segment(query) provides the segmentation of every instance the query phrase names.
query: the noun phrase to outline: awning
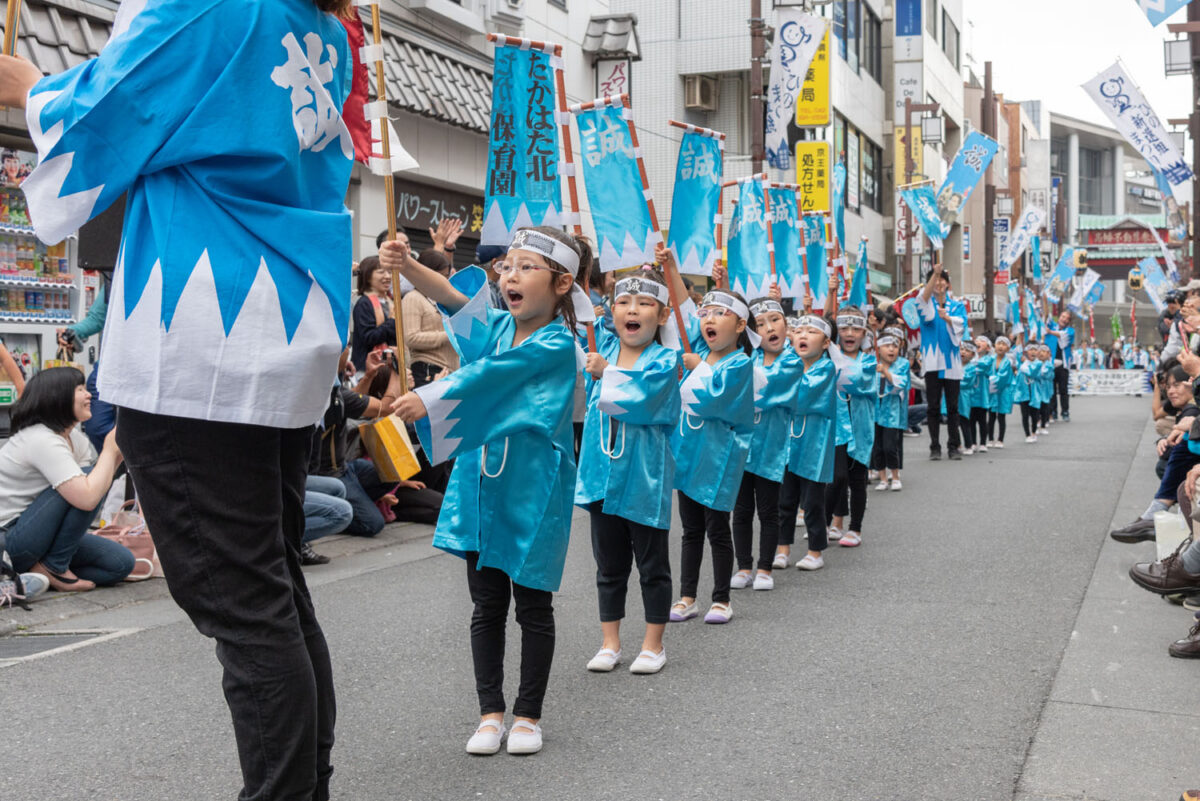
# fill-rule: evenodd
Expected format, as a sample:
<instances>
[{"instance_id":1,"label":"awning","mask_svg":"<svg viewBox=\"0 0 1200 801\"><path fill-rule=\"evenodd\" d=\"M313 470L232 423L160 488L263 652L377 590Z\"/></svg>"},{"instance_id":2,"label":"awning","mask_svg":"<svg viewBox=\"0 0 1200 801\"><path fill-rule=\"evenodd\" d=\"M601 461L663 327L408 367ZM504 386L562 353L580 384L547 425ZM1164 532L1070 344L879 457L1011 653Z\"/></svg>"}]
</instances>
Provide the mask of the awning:
<instances>
[{"instance_id":1,"label":"awning","mask_svg":"<svg viewBox=\"0 0 1200 801\"><path fill-rule=\"evenodd\" d=\"M635 14L593 17L589 20L587 30L581 45L583 52L595 58L630 58L640 60L640 43L637 33L637 19Z\"/></svg>"}]
</instances>

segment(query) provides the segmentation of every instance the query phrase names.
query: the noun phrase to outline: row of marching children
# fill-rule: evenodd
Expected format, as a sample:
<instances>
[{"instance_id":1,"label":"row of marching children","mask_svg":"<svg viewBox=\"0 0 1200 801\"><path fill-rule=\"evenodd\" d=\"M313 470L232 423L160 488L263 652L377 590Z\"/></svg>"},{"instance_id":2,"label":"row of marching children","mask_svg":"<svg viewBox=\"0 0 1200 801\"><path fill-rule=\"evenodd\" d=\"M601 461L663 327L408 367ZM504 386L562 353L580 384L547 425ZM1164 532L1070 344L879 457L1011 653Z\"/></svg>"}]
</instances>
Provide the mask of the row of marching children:
<instances>
[{"instance_id":1,"label":"row of marching children","mask_svg":"<svg viewBox=\"0 0 1200 801\"><path fill-rule=\"evenodd\" d=\"M466 748L470 754L496 754L507 734L509 753L530 754L542 747L541 717L555 643L552 597L563 577L574 504L589 511L602 643L586 668L607 673L623 662L621 628L632 567L637 566L646 627L630 672L654 675L667 664L663 637L667 624L700 618L713 625L733 619L732 588L773 589L775 571L792 564L797 515L802 514L808 540L794 565L805 571L821 570L831 541L850 549L863 543L869 466L892 472L898 484L910 381L904 328L883 327L872 344L863 308L835 308L838 282L831 284L824 313L813 313L809 293L802 314L787 316L777 294L749 300L724 288L708 292L698 304L688 298L669 251L659 244L658 260L667 270L645 269L620 276L610 293L611 319L592 323L593 307L577 280L590 272L594 255L588 241L549 227L519 229L506 255L493 262L494 288L481 269L467 269L447 278L418 264L402 243L386 242L379 256L385 270L399 269L423 295L439 303L464 367L400 398L393 408L404 420L413 422L432 463L455 459L433 544L464 559L472 603L470 637L481 719ZM505 625L512 602L522 634L519 689L508 730L503 686ZM581 368L587 380L587 409L577 470L571 420L574 384ZM675 505L683 530L679 571L671 571L669 534ZM707 542L713 577L711 601L703 611L697 591ZM753 547L754 516L760 522L757 555ZM494 308L493 291L508 308Z\"/></svg>"},{"instance_id":2,"label":"row of marching children","mask_svg":"<svg viewBox=\"0 0 1200 801\"><path fill-rule=\"evenodd\" d=\"M1055 384L1052 349L1044 343L1013 343L1007 336L998 336L994 341L985 335L963 342L961 348L963 370L958 409L964 455L987 452L989 448L1004 449L1008 415L1018 406L1026 443L1036 443L1039 435L1048 435Z\"/></svg>"}]
</instances>

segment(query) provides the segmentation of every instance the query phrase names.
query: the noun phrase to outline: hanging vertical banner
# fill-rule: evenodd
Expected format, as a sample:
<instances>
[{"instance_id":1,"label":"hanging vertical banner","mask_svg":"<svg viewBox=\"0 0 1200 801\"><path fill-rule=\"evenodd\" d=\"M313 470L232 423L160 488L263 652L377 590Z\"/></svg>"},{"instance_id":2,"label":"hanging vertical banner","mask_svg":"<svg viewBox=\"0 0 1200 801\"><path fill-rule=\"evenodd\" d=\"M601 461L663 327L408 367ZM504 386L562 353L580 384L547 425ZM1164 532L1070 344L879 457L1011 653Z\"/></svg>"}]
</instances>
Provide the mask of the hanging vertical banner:
<instances>
[{"instance_id":1,"label":"hanging vertical banner","mask_svg":"<svg viewBox=\"0 0 1200 801\"><path fill-rule=\"evenodd\" d=\"M1149 297L1156 311L1161 314L1166 308L1165 297L1174 287L1155 258L1147 257L1138 262L1138 267L1142 271L1144 278L1143 288Z\"/></svg>"},{"instance_id":2,"label":"hanging vertical banner","mask_svg":"<svg viewBox=\"0 0 1200 801\"><path fill-rule=\"evenodd\" d=\"M978 131L972 131L964 142L950 167L946 178L937 194L937 210L939 218L947 229L954 223L1000 147L997 142Z\"/></svg>"},{"instance_id":3,"label":"hanging vertical banner","mask_svg":"<svg viewBox=\"0 0 1200 801\"><path fill-rule=\"evenodd\" d=\"M1040 237L1035 235L1030 240L1030 259L1032 281L1039 285L1043 280L1041 257L1041 241Z\"/></svg>"},{"instance_id":4,"label":"hanging vertical banner","mask_svg":"<svg viewBox=\"0 0 1200 801\"><path fill-rule=\"evenodd\" d=\"M899 192L896 192L894 197L895 221L895 254L904 255L910 246L912 254L921 255L924 251L924 238L920 233L919 227L913 219L911 223L911 234L908 227L910 223L905 213L906 207Z\"/></svg>"},{"instance_id":5,"label":"hanging vertical banner","mask_svg":"<svg viewBox=\"0 0 1200 801\"><path fill-rule=\"evenodd\" d=\"M1040 230L1045 219L1045 213L1041 208L1029 207L1024 210L1018 220L1014 231L1010 234L1005 249L1000 255L999 270L1008 270L1015 264L1033 238L1035 233Z\"/></svg>"},{"instance_id":6,"label":"hanging vertical banner","mask_svg":"<svg viewBox=\"0 0 1200 801\"><path fill-rule=\"evenodd\" d=\"M1192 178L1192 172L1179 149L1169 136L1161 120L1150 105L1139 88L1118 61L1082 86L1126 140L1156 169L1160 171L1172 186L1181 185Z\"/></svg>"},{"instance_id":7,"label":"hanging vertical banner","mask_svg":"<svg viewBox=\"0 0 1200 801\"><path fill-rule=\"evenodd\" d=\"M828 57L830 32L826 29L819 46L809 65L796 105L795 123L799 127L817 127L830 125L831 119L831 65Z\"/></svg>"},{"instance_id":8,"label":"hanging vertical banner","mask_svg":"<svg viewBox=\"0 0 1200 801\"><path fill-rule=\"evenodd\" d=\"M719 213L723 165L724 137L689 130L684 133L678 157L672 202L668 244L673 253L680 272L689 274L711 276L717 248L713 230Z\"/></svg>"},{"instance_id":9,"label":"hanging vertical banner","mask_svg":"<svg viewBox=\"0 0 1200 801\"><path fill-rule=\"evenodd\" d=\"M1026 286L1025 293L1025 301L1028 312L1027 319L1030 337L1028 341L1041 342L1046 330L1046 326L1042 316L1041 307L1039 302L1031 289Z\"/></svg>"},{"instance_id":10,"label":"hanging vertical banner","mask_svg":"<svg viewBox=\"0 0 1200 801\"><path fill-rule=\"evenodd\" d=\"M1153 26L1158 26L1177 11L1188 5L1192 0L1137 0L1138 4Z\"/></svg>"},{"instance_id":11,"label":"hanging vertical banner","mask_svg":"<svg viewBox=\"0 0 1200 801\"><path fill-rule=\"evenodd\" d=\"M1014 281L1010 281L1006 286L1008 302L1007 317L1009 323L1014 326L1020 325L1020 287L1018 282Z\"/></svg>"},{"instance_id":12,"label":"hanging vertical banner","mask_svg":"<svg viewBox=\"0 0 1200 801\"><path fill-rule=\"evenodd\" d=\"M944 240L949 232L948 227L944 227L938 215L936 206L937 202L932 189L928 184L905 189L900 191L902 198L911 211L920 228L933 244L934 249L941 249L944 245Z\"/></svg>"},{"instance_id":13,"label":"hanging vertical banner","mask_svg":"<svg viewBox=\"0 0 1200 801\"><path fill-rule=\"evenodd\" d=\"M894 38L894 61L921 61L923 57L923 48L924 32L922 22L922 10L923 0L893 0L895 25Z\"/></svg>"},{"instance_id":14,"label":"hanging vertical banner","mask_svg":"<svg viewBox=\"0 0 1200 801\"><path fill-rule=\"evenodd\" d=\"M764 296L768 293L771 281L767 226L768 222L764 205L764 181L758 178L739 182L739 198L732 215L727 243L728 261L728 277L731 288L740 293L748 300Z\"/></svg>"},{"instance_id":15,"label":"hanging vertical banner","mask_svg":"<svg viewBox=\"0 0 1200 801\"><path fill-rule=\"evenodd\" d=\"M1075 248L1064 248L1062 255L1051 275L1050 279L1044 291L1045 296L1052 303L1058 303L1070 287L1075 273L1074 258Z\"/></svg>"},{"instance_id":16,"label":"hanging vertical banner","mask_svg":"<svg viewBox=\"0 0 1200 801\"><path fill-rule=\"evenodd\" d=\"M795 8L778 8L776 12L775 46L770 70L771 82L768 92L768 105L764 130L766 158L770 166L780 169L790 169L791 159L787 135L789 122L794 118L795 105L810 65L827 31L827 22L821 18Z\"/></svg>"},{"instance_id":17,"label":"hanging vertical banner","mask_svg":"<svg viewBox=\"0 0 1200 801\"><path fill-rule=\"evenodd\" d=\"M1164 210L1167 218L1167 227L1177 240L1182 241L1187 237L1187 225L1177 200L1174 196L1172 188L1161 171L1152 165L1148 165L1154 177L1162 198Z\"/></svg>"},{"instance_id":18,"label":"hanging vertical banner","mask_svg":"<svg viewBox=\"0 0 1200 801\"><path fill-rule=\"evenodd\" d=\"M803 214L826 213L830 212L830 171L829 166L831 146L827 142L805 141L796 144L796 182L801 188L801 210Z\"/></svg>"},{"instance_id":19,"label":"hanging vertical banner","mask_svg":"<svg viewBox=\"0 0 1200 801\"><path fill-rule=\"evenodd\" d=\"M919 175L924 172L923 153L924 152L922 135L919 125L914 125L911 129L911 137L908 137L904 126L897 126L894 130L893 143L895 172L898 177L897 183L905 183L903 179L906 173L905 150L905 141L907 137L911 139L908 150L909 156L913 162L913 175Z\"/></svg>"},{"instance_id":20,"label":"hanging vertical banner","mask_svg":"<svg viewBox=\"0 0 1200 801\"><path fill-rule=\"evenodd\" d=\"M624 106L622 98L605 98L591 103L569 107L575 115L580 138L582 171L596 236L597 251L603 271L610 271L654 262L654 247L662 238L652 224L637 157L627 121L632 117L631 110Z\"/></svg>"},{"instance_id":21,"label":"hanging vertical banner","mask_svg":"<svg viewBox=\"0 0 1200 801\"><path fill-rule=\"evenodd\" d=\"M480 236L480 244L507 246L518 228L536 225L561 225L562 207L559 168L559 134L556 120L555 73L559 69L558 58L544 51L498 43L495 49L488 163L484 205L485 214Z\"/></svg>"},{"instance_id":22,"label":"hanging vertical banner","mask_svg":"<svg viewBox=\"0 0 1200 801\"><path fill-rule=\"evenodd\" d=\"M828 277L826 270L825 224L824 218L818 215L802 217L806 264L808 281L816 307L823 306L827 297Z\"/></svg>"},{"instance_id":23,"label":"hanging vertical banner","mask_svg":"<svg viewBox=\"0 0 1200 801\"><path fill-rule=\"evenodd\" d=\"M1105 286L1102 281L1097 281L1093 286L1085 298L1085 304L1089 309L1090 316L1090 308L1101 300L1104 294ZM1090 335L1094 339L1094 332Z\"/></svg>"},{"instance_id":24,"label":"hanging vertical banner","mask_svg":"<svg viewBox=\"0 0 1200 801\"><path fill-rule=\"evenodd\" d=\"M1067 302L1067 307L1073 314L1082 315L1084 307L1095 286L1100 281L1100 274L1094 270L1089 268Z\"/></svg>"},{"instance_id":25,"label":"hanging vertical banner","mask_svg":"<svg viewBox=\"0 0 1200 801\"><path fill-rule=\"evenodd\" d=\"M867 304L868 300L867 289L869 266L866 241L860 241L858 247L856 265L850 280L848 294L844 305L854 306L863 309Z\"/></svg>"},{"instance_id":26,"label":"hanging vertical banner","mask_svg":"<svg viewBox=\"0 0 1200 801\"><path fill-rule=\"evenodd\" d=\"M834 232L838 245L843 251L847 250L845 239L845 198L847 178L847 172L844 164L839 162L834 166L833 177L833 190L832 213L834 224Z\"/></svg>"},{"instance_id":27,"label":"hanging vertical banner","mask_svg":"<svg viewBox=\"0 0 1200 801\"><path fill-rule=\"evenodd\" d=\"M799 224L799 215L796 189L788 187L771 187L769 191L772 222L772 234L776 264L776 281L783 296L799 300L803 295L803 277L800 250L801 246Z\"/></svg>"}]
</instances>

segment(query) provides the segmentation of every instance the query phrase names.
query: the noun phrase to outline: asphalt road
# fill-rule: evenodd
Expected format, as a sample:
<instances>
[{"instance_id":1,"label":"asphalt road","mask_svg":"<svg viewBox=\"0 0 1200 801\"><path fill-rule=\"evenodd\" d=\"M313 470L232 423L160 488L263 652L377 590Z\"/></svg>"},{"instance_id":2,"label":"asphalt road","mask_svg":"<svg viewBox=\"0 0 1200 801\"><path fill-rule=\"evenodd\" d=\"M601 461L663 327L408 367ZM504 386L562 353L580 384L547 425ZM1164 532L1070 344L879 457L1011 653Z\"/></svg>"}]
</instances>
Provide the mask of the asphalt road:
<instances>
[{"instance_id":1,"label":"asphalt road","mask_svg":"<svg viewBox=\"0 0 1200 801\"><path fill-rule=\"evenodd\" d=\"M774 592L735 591L731 625L673 624L667 631L668 666L656 676L588 673L583 667L600 643L587 520L578 515L562 592L555 598L559 633L555 668L545 709L545 750L534 757L469 757L462 749L477 720L467 630L470 609L462 561L433 551L425 540L338 560L309 574L334 656L339 698L335 799L834 799L1011 800L1146 420L1145 399L1075 399L1072 423L1055 425L1038 445L1025 445L1013 418L1007 449L952 462L928 463L925 440L904 439L909 462L903 493L870 493L862 548L832 548L820 573L778 572ZM211 644L198 635L167 600L74 619L60 628L144 626L138 633L0 670L0 711L5 743L0 752L0 785L15 798L50 795L102 799L234 799L240 786L232 735ZM640 598L632 590L625 652L636 652L640 639ZM512 621L507 685L515 695L518 641Z\"/></svg>"}]
</instances>

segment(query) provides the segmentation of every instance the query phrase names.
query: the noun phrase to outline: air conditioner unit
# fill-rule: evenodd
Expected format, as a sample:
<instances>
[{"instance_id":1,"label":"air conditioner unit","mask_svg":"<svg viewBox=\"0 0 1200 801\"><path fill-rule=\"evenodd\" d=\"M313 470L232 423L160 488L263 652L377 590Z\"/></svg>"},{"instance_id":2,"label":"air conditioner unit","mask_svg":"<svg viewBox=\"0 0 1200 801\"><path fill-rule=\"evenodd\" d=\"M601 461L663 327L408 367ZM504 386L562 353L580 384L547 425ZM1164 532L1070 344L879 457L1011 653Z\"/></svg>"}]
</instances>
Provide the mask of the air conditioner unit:
<instances>
[{"instance_id":1,"label":"air conditioner unit","mask_svg":"<svg viewBox=\"0 0 1200 801\"><path fill-rule=\"evenodd\" d=\"M716 111L718 107L719 84L716 78L703 75L687 75L685 79L685 108L691 110Z\"/></svg>"}]
</instances>

